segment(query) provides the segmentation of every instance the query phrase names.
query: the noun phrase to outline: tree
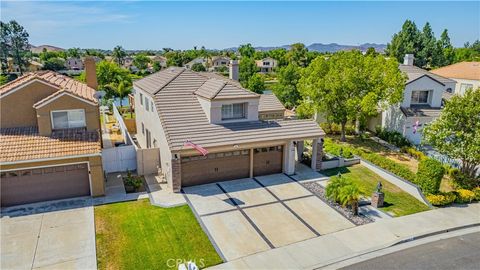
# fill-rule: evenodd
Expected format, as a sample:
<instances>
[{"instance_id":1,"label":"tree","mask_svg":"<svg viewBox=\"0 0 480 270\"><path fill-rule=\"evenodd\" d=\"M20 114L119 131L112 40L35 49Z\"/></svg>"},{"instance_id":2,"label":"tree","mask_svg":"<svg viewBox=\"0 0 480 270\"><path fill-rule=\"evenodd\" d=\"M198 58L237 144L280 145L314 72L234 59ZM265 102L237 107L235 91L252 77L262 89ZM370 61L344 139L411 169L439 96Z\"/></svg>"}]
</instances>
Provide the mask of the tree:
<instances>
[{"instance_id":1,"label":"tree","mask_svg":"<svg viewBox=\"0 0 480 270\"><path fill-rule=\"evenodd\" d=\"M132 83L127 80L118 82L113 82L105 86L105 87L108 91L106 92L110 92L110 95L114 97L119 99L121 108L124 105L122 103L124 98L125 98L132 92L131 89L131 84Z\"/></svg>"},{"instance_id":2,"label":"tree","mask_svg":"<svg viewBox=\"0 0 480 270\"><path fill-rule=\"evenodd\" d=\"M246 88L256 93L262 94L265 89L265 82L263 76L257 73L255 73L249 78L248 83Z\"/></svg>"},{"instance_id":3,"label":"tree","mask_svg":"<svg viewBox=\"0 0 480 270\"><path fill-rule=\"evenodd\" d=\"M26 70L26 66L28 62L29 52L29 44L28 39L29 35L25 29L19 24L14 20L13 20L8 23L8 31L5 31L10 35L5 39L10 42L9 46L10 52L9 54L12 56L14 65L18 66L21 75Z\"/></svg>"},{"instance_id":4,"label":"tree","mask_svg":"<svg viewBox=\"0 0 480 270\"><path fill-rule=\"evenodd\" d=\"M341 51L334 54L327 60L323 57L318 57L304 70L304 75L299 82L299 92L305 99L301 102L306 102L317 111L327 115L328 120L340 124L342 132L341 140L345 142L345 127L348 121L356 121L358 127L360 119L378 114L378 109L385 109L390 105L400 102L403 97L403 91L406 77L398 68L398 64L394 58L386 59L381 56L363 56L360 51L355 50L351 51Z\"/></svg>"},{"instance_id":5,"label":"tree","mask_svg":"<svg viewBox=\"0 0 480 270\"><path fill-rule=\"evenodd\" d=\"M251 77L255 74L257 73L258 69L256 65L256 63L254 59L249 57L242 57L242 58L239 65L239 80L242 86L246 88L248 88L248 82Z\"/></svg>"},{"instance_id":6,"label":"tree","mask_svg":"<svg viewBox=\"0 0 480 270\"><path fill-rule=\"evenodd\" d=\"M10 47L11 45L11 39L10 41L11 36L10 25L6 23L0 21L0 59L1 73L5 75L8 71L8 61L9 53L11 49Z\"/></svg>"},{"instance_id":7,"label":"tree","mask_svg":"<svg viewBox=\"0 0 480 270\"><path fill-rule=\"evenodd\" d=\"M117 85L122 81L127 86L131 84L131 80L130 73L127 69L122 68L113 62L106 61L102 61L97 64L96 70L97 80L99 85L99 89L103 89L106 85L117 84ZM107 95L109 94L107 90ZM111 97L112 95L108 96Z\"/></svg>"},{"instance_id":8,"label":"tree","mask_svg":"<svg viewBox=\"0 0 480 270\"><path fill-rule=\"evenodd\" d=\"M454 49L452 45L448 34L448 30L446 28L442 33L437 45L441 51L441 57L439 61L439 66L444 66L449 65L453 62L455 55Z\"/></svg>"},{"instance_id":9,"label":"tree","mask_svg":"<svg viewBox=\"0 0 480 270\"><path fill-rule=\"evenodd\" d=\"M418 56L416 56L417 65L423 67L427 67L432 68L430 67L438 66L438 57L442 53L438 46L437 47L437 42L431 27L429 23L427 22L424 27L420 37L421 39L421 48L418 52Z\"/></svg>"},{"instance_id":10,"label":"tree","mask_svg":"<svg viewBox=\"0 0 480 270\"><path fill-rule=\"evenodd\" d=\"M248 58L253 58L255 53L255 50L249 42L248 44L242 45L241 44L238 50L243 59L245 57Z\"/></svg>"},{"instance_id":11,"label":"tree","mask_svg":"<svg viewBox=\"0 0 480 270\"><path fill-rule=\"evenodd\" d=\"M277 72L277 77L278 83L273 86L273 91L283 104L288 108L292 108L297 106L301 98L300 94L297 87L298 82L301 76L301 68L293 64L289 64L285 67L280 67Z\"/></svg>"},{"instance_id":12,"label":"tree","mask_svg":"<svg viewBox=\"0 0 480 270\"><path fill-rule=\"evenodd\" d=\"M127 55L125 50L120 46L119 45L115 47L114 48L112 54L114 61L120 66L122 66L124 64L124 60L126 56Z\"/></svg>"},{"instance_id":13,"label":"tree","mask_svg":"<svg viewBox=\"0 0 480 270\"><path fill-rule=\"evenodd\" d=\"M183 66L183 57L180 51L167 51L169 52L165 53L165 57L167 58L167 66L175 66L179 67Z\"/></svg>"},{"instance_id":14,"label":"tree","mask_svg":"<svg viewBox=\"0 0 480 270\"><path fill-rule=\"evenodd\" d=\"M349 183L351 184L345 186L341 188L339 193L338 196L339 201L344 207L348 205L350 205L353 213L354 215L358 215L358 203L360 196L360 192L358 186L353 183Z\"/></svg>"},{"instance_id":15,"label":"tree","mask_svg":"<svg viewBox=\"0 0 480 270\"><path fill-rule=\"evenodd\" d=\"M194 71L198 72L202 72L206 71L206 70L205 66L201 63L196 63L192 65L191 70Z\"/></svg>"},{"instance_id":16,"label":"tree","mask_svg":"<svg viewBox=\"0 0 480 270\"><path fill-rule=\"evenodd\" d=\"M374 56L378 55L378 54L375 49L376 48L370 47L366 50L365 55L370 56Z\"/></svg>"},{"instance_id":17,"label":"tree","mask_svg":"<svg viewBox=\"0 0 480 270\"><path fill-rule=\"evenodd\" d=\"M148 64L151 62L149 57L142 53L143 54L139 54L135 55L133 62L133 63L138 69L143 70L147 69L148 68Z\"/></svg>"},{"instance_id":18,"label":"tree","mask_svg":"<svg viewBox=\"0 0 480 270\"><path fill-rule=\"evenodd\" d=\"M413 54L417 56L422 47L421 40L421 34L414 22L406 20L403 25L401 31L393 35L391 42L387 44L386 52L388 56L395 57L399 62L403 62L404 54ZM417 62L414 63L417 65Z\"/></svg>"},{"instance_id":19,"label":"tree","mask_svg":"<svg viewBox=\"0 0 480 270\"><path fill-rule=\"evenodd\" d=\"M451 158L461 160L461 171L471 178L475 178L477 168L480 164L480 105L480 89L468 89L464 96L454 95L446 104L439 117L424 129L423 136L424 141L429 144L441 153Z\"/></svg>"},{"instance_id":20,"label":"tree","mask_svg":"<svg viewBox=\"0 0 480 270\"><path fill-rule=\"evenodd\" d=\"M66 53L68 57L76 58L80 58L81 57L81 53L79 48L69 48Z\"/></svg>"},{"instance_id":21,"label":"tree","mask_svg":"<svg viewBox=\"0 0 480 270\"><path fill-rule=\"evenodd\" d=\"M162 68L162 67L159 61L155 61L153 64L153 68L154 72L157 72L161 70Z\"/></svg>"},{"instance_id":22,"label":"tree","mask_svg":"<svg viewBox=\"0 0 480 270\"><path fill-rule=\"evenodd\" d=\"M64 70L65 68L65 60L62 58L56 57L52 57L54 58L49 58L48 60L44 61L43 68L45 70L50 70L55 71Z\"/></svg>"},{"instance_id":23,"label":"tree","mask_svg":"<svg viewBox=\"0 0 480 270\"><path fill-rule=\"evenodd\" d=\"M290 50L287 52L286 57L289 63L291 63L301 67L305 67L307 64L307 54L308 50L303 43L296 43L291 45Z\"/></svg>"},{"instance_id":24,"label":"tree","mask_svg":"<svg viewBox=\"0 0 480 270\"><path fill-rule=\"evenodd\" d=\"M277 61L277 67L282 67L288 65L288 62L286 58L287 50L286 50L283 48L278 48L268 52L268 54L269 56Z\"/></svg>"}]
</instances>

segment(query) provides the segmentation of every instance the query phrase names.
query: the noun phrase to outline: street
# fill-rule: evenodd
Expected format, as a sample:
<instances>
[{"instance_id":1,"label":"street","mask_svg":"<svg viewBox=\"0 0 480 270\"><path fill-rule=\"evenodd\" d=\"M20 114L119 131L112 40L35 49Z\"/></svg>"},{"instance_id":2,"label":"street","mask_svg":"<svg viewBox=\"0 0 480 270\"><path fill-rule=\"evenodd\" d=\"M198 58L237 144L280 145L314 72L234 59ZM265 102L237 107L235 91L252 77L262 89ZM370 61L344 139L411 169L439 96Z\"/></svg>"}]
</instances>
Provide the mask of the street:
<instances>
[{"instance_id":1,"label":"street","mask_svg":"<svg viewBox=\"0 0 480 270\"><path fill-rule=\"evenodd\" d=\"M349 270L366 269L397 269L401 270L414 269L438 269L442 270L463 269L480 269L480 232L472 233L421 245L379 257L346 267L341 269Z\"/></svg>"}]
</instances>

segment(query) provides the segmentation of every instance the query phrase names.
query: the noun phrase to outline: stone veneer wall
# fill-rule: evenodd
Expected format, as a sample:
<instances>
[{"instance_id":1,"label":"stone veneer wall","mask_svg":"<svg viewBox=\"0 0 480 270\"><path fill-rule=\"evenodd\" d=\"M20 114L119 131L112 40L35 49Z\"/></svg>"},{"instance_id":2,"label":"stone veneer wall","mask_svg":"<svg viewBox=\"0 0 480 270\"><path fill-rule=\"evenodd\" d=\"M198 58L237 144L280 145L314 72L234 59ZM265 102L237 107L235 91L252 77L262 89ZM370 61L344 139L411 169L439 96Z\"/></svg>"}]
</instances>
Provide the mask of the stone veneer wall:
<instances>
[{"instance_id":1,"label":"stone veneer wall","mask_svg":"<svg viewBox=\"0 0 480 270\"><path fill-rule=\"evenodd\" d=\"M172 187L171 187L173 192L179 192L181 189L181 159L179 158L177 159L173 159L171 160L172 172Z\"/></svg>"},{"instance_id":2,"label":"stone veneer wall","mask_svg":"<svg viewBox=\"0 0 480 270\"><path fill-rule=\"evenodd\" d=\"M323 140L321 139L319 139L317 144L316 159L316 170L321 170L322 165L323 151Z\"/></svg>"}]
</instances>

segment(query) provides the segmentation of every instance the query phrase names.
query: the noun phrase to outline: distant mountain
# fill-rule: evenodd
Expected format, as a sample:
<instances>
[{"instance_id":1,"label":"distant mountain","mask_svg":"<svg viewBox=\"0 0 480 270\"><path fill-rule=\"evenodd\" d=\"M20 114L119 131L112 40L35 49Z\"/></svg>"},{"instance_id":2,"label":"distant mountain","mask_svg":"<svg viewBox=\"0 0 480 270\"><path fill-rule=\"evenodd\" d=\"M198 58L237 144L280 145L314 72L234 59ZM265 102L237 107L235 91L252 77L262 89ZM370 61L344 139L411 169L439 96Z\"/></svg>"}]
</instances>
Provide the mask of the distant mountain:
<instances>
[{"instance_id":1,"label":"distant mountain","mask_svg":"<svg viewBox=\"0 0 480 270\"><path fill-rule=\"evenodd\" d=\"M365 52L368 48L372 47L378 52L384 52L386 48L386 44L367 43L359 45L345 45L334 43L327 44L319 43L314 43L306 47L311 51L326 52L335 52L343 50L348 50L357 49ZM261 51L268 51L279 48L283 48L287 50L290 50L290 45L284 45L282 46L277 46L255 47L256 50ZM233 51L237 51L239 47L231 47L224 50Z\"/></svg>"},{"instance_id":2,"label":"distant mountain","mask_svg":"<svg viewBox=\"0 0 480 270\"><path fill-rule=\"evenodd\" d=\"M64 49L62 48L50 45L45 45L35 46L30 44L30 51L33 53L41 53L45 48L48 51L64 51Z\"/></svg>"}]
</instances>

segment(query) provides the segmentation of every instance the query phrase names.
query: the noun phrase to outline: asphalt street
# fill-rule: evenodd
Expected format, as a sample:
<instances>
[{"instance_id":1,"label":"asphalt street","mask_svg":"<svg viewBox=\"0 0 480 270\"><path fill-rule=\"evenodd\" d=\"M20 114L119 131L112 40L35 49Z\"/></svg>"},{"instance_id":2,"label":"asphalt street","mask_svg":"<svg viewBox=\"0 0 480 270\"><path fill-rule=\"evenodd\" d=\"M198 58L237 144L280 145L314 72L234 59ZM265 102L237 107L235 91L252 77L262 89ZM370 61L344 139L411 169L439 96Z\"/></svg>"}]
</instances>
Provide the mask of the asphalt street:
<instances>
[{"instance_id":1,"label":"asphalt street","mask_svg":"<svg viewBox=\"0 0 480 270\"><path fill-rule=\"evenodd\" d=\"M379 257L349 266L341 269L350 270L364 269L367 270L377 269L388 270L428 270L436 269L441 270L451 270L455 269L476 270L480 269L480 232L473 233L433 242L417 246Z\"/></svg>"}]
</instances>

